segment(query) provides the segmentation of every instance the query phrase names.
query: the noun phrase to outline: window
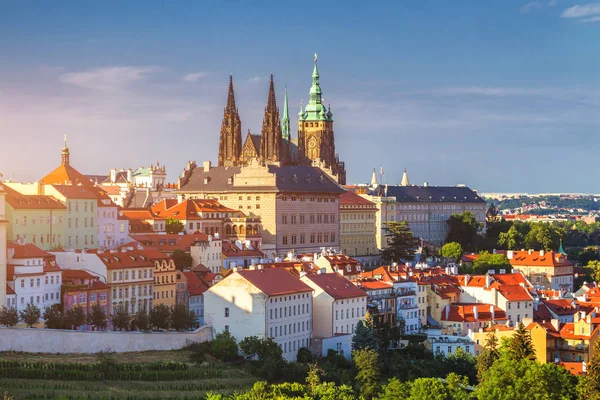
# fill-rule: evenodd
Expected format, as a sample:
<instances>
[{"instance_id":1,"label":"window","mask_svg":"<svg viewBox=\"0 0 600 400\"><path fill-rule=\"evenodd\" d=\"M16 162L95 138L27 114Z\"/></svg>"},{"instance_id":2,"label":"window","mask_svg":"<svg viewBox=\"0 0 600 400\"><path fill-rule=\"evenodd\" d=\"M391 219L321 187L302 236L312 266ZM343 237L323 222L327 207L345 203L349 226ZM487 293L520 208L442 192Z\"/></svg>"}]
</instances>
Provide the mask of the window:
<instances>
[{"instance_id":1,"label":"window","mask_svg":"<svg viewBox=\"0 0 600 400\"><path fill-rule=\"evenodd\" d=\"M297 222L297 217L296 215L292 215L291 218L291 224L296 224Z\"/></svg>"},{"instance_id":2,"label":"window","mask_svg":"<svg viewBox=\"0 0 600 400\"><path fill-rule=\"evenodd\" d=\"M229 309L227 306L225 309L224 315L225 317L229 317ZM227 327L226 330L228 330Z\"/></svg>"},{"instance_id":3,"label":"window","mask_svg":"<svg viewBox=\"0 0 600 400\"><path fill-rule=\"evenodd\" d=\"M288 244L288 240L287 236L283 236L282 239L282 244L286 245Z\"/></svg>"},{"instance_id":4,"label":"window","mask_svg":"<svg viewBox=\"0 0 600 400\"><path fill-rule=\"evenodd\" d=\"M297 242L297 237L296 235L292 235L291 238L291 244L296 244Z\"/></svg>"},{"instance_id":5,"label":"window","mask_svg":"<svg viewBox=\"0 0 600 400\"><path fill-rule=\"evenodd\" d=\"M305 215L300 215L300 224L305 224Z\"/></svg>"},{"instance_id":6,"label":"window","mask_svg":"<svg viewBox=\"0 0 600 400\"><path fill-rule=\"evenodd\" d=\"M287 224L287 215L282 215L282 224Z\"/></svg>"}]
</instances>

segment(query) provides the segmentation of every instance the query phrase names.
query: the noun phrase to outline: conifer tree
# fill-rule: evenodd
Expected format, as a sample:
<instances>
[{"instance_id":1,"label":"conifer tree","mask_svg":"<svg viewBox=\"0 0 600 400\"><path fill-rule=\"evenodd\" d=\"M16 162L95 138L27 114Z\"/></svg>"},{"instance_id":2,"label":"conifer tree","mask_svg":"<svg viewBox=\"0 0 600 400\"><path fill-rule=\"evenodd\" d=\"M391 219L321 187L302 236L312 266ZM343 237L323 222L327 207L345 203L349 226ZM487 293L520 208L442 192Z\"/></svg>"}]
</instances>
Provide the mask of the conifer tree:
<instances>
[{"instance_id":1,"label":"conifer tree","mask_svg":"<svg viewBox=\"0 0 600 400\"><path fill-rule=\"evenodd\" d=\"M367 327L364 321L360 320L357 324L354 335L352 339L352 349L355 350L372 349L377 350L377 341L374 333L372 328Z\"/></svg>"},{"instance_id":2,"label":"conifer tree","mask_svg":"<svg viewBox=\"0 0 600 400\"><path fill-rule=\"evenodd\" d=\"M486 371L492 366L495 361L499 358L500 354L498 350L498 340L495 334L495 331L491 331L488 335L484 347L485 347L483 351L481 351L476 360L477 375L478 381L481 382Z\"/></svg>"},{"instance_id":3,"label":"conifer tree","mask_svg":"<svg viewBox=\"0 0 600 400\"><path fill-rule=\"evenodd\" d=\"M577 388L579 399L584 400L600 400L600 341L597 341L594 346L594 354L589 362L586 366L587 371L587 375L581 379Z\"/></svg>"},{"instance_id":4,"label":"conifer tree","mask_svg":"<svg viewBox=\"0 0 600 400\"><path fill-rule=\"evenodd\" d=\"M526 330L524 324L520 321L518 328L513 336L510 340L508 351L508 357L514 360L519 360L524 359L535 360L535 352L532 341L530 332Z\"/></svg>"}]
</instances>

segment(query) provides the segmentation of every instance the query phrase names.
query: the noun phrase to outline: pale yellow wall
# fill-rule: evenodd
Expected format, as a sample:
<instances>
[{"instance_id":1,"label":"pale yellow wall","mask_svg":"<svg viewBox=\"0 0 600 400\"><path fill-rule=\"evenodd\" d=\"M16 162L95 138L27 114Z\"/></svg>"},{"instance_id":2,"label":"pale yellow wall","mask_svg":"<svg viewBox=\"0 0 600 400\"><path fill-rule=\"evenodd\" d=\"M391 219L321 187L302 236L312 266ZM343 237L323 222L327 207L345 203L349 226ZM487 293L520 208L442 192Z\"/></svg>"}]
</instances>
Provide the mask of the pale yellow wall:
<instances>
[{"instance_id":1,"label":"pale yellow wall","mask_svg":"<svg viewBox=\"0 0 600 400\"><path fill-rule=\"evenodd\" d=\"M340 248L343 254L351 256L358 256L378 254L379 252L377 245L376 220L377 210L375 207L355 205L350 206L340 205Z\"/></svg>"},{"instance_id":2,"label":"pale yellow wall","mask_svg":"<svg viewBox=\"0 0 600 400\"><path fill-rule=\"evenodd\" d=\"M171 307L175 307L176 301L177 286L176 275L177 271L173 260L156 260L154 263L154 287L153 291L154 295L153 305L164 304Z\"/></svg>"}]
</instances>

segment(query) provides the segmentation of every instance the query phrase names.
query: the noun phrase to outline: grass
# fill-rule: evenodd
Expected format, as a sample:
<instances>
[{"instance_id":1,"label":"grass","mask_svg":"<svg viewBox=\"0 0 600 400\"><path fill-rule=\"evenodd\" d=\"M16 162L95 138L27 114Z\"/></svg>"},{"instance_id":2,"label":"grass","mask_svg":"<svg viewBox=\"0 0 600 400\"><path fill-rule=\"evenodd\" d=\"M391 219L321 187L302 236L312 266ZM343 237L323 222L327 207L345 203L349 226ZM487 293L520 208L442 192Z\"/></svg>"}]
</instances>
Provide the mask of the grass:
<instances>
[{"instance_id":1,"label":"grass","mask_svg":"<svg viewBox=\"0 0 600 400\"><path fill-rule=\"evenodd\" d=\"M16 400L29 399L185 399L204 399L207 392L219 393L226 395L249 390L257 379L242 369L222 363L216 360L209 360L215 369L224 370L223 378L197 379L182 381L109 381L96 382L82 381L67 381L20 379L0 379L0 394L6 392ZM34 362L69 363L97 363L96 357L92 354L43 354L8 352L0 352L0 359ZM191 352L187 350L161 351L113 354L117 362L139 363L144 364L163 362L182 362L187 363ZM197 367L190 364L192 371Z\"/></svg>"}]
</instances>

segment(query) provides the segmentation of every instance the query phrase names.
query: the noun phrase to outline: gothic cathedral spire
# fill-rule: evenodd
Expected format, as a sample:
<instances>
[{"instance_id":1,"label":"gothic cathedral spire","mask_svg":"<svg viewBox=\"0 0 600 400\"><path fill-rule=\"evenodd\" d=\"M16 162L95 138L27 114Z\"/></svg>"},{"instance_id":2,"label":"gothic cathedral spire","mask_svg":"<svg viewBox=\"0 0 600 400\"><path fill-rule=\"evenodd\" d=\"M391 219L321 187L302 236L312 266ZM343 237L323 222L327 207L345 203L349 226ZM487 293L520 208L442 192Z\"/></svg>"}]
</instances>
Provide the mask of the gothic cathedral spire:
<instances>
[{"instance_id":1,"label":"gothic cathedral spire","mask_svg":"<svg viewBox=\"0 0 600 400\"><path fill-rule=\"evenodd\" d=\"M224 113L220 135L218 163L219 166L234 166L239 164L242 148L241 123L235 101L232 76L230 75L228 95Z\"/></svg>"},{"instance_id":2,"label":"gothic cathedral spire","mask_svg":"<svg viewBox=\"0 0 600 400\"><path fill-rule=\"evenodd\" d=\"M280 122L279 113L276 103L273 75L271 73L270 83L267 106L266 105L261 134L261 141L260 158L266 162L280 162L285 161L284 157L282 138L282 131Z\"/></svg>"},{"instance_id":3,"label":"gothic cathedral spire","mask_svg":"<svg viewBox=\"0 0 600 400\"><path fill-rule=\"evenodd\" d=\"M289 143L291 134L290 121L289 116L288 101L287 86L285 90L284 102L284 106L283 115L281 123L282 137L284 141Z\"/></svg>"}]
</instances>

